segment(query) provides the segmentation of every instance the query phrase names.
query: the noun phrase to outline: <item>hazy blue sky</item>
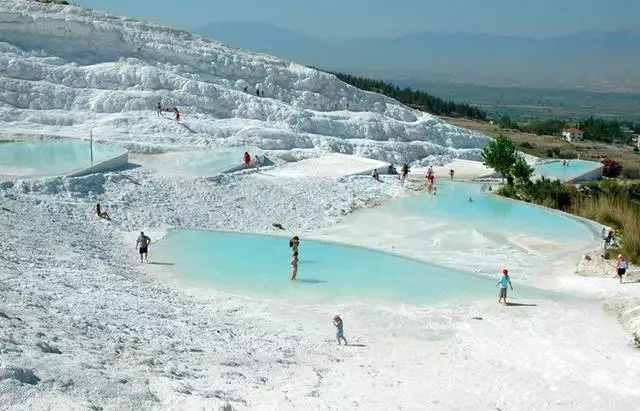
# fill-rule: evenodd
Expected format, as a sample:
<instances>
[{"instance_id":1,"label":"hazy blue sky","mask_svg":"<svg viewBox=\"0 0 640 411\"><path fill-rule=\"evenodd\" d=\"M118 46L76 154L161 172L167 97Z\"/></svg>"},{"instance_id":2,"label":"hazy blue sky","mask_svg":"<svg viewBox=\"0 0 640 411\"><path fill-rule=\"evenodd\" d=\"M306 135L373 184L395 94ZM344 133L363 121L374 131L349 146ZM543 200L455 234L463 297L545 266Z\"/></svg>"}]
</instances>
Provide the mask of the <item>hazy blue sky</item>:
<instances>
[{"instance_id":1,"label":"hazy blue sky","mask_svg":"<svg viewBox=\"0 0 640 411\"><path fill-rule=\"evenodd\" d=\"M316 0L172 0L75 0L80 4L124 15L143 18L179 28L194 29L210 22L233 21L260 21L325 38L340 39L358 37L390 37L423 30L508 34L543 37L589 30L639 27L640 0Z\"/></svg>"}]
</instances>

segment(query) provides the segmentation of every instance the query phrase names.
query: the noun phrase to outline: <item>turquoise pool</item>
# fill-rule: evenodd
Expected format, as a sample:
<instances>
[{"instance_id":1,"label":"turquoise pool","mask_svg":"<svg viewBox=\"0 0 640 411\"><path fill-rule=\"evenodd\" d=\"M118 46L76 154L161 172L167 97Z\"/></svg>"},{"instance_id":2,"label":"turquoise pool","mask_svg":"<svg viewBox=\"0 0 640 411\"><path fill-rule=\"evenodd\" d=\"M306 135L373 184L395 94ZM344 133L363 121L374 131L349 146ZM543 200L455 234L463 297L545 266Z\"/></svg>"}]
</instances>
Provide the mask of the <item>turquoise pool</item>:
<instances>
[{"instance_id":1,"label":"turquoise pool","mask_svg":"<svg viewBox=\"0 0 640 411\"><path fill-rule=\"evenodd\" d=\"M90 142L86 140L37 140L31 141L8 142L0 144L0 175L17 176L42 176L66 174L91 165L91 155ZM93 164L123 154L125 150L103 144L93 143Z\"/></svg>"},{"instance_id":2,"label":"turquoise pool","mask_svg":"<svg viewBox=\"0 0 640 411\"><path fill-rule=\"evenodd\" d=\"M208 150L188 151L170 152L158 155L155 160L152 160L152 165L164 169L190 175L211 176L230 168L242 164L244 151L248 152L252 158L260 151L253 147L240 147L238 148L229 148Z\"/></svg>"},{"instance_id":3,"label":"turquoise pool","mask_svg":"<svg viewBox=\"0 0 640 411\"><path fill-rule=\"evenodd\" d=\"M300 258L297 283L290 282L290 252L287 238L200 230L177 229L170 231L164 239L151 245L150 252L151 260L166 265L186 283L195 286L207 286L244 294L320 303L331 302L380 300L421 304L430 304L444 302L461 302L481 298L494 298L497 293L495 278L488 278L367 249L303 240L299 248ZM537 289L523 286L517 286L513 298L528 298L550 294Z\"/></svg>"},{"instance_id":4,"label":"turquoise pool","mask_svg":"<svg viewBox=\"0 0 640 411\"><path fill-rule=\"evenodd\" d=\"M535 167L534 176L552 179L558 179L562 181L568 181L587 173L602 167L602 163L582 160L568 160L568 166L563 166L562 160L553 160L538 164Z\"/></svg>"},{"instance_id":5,"label":"turquoise pool","mask_svg":"<svg viewBox=\"0 0 640 411\"><path fill-rule=\"evenodd\" d=\"M508 235L526 235L556 241L588 241L594 238L593 231L582 222L548 210L519 202L488 195L482 192L483 186L478 184L453 182L437 182L437 195L431 196L426 193L396 201L384 206L383 210L399 215L407 215L447 222L451 225L479 228ZM474 202L468 202L470 197Z\"/></svg>"}]
</instances>

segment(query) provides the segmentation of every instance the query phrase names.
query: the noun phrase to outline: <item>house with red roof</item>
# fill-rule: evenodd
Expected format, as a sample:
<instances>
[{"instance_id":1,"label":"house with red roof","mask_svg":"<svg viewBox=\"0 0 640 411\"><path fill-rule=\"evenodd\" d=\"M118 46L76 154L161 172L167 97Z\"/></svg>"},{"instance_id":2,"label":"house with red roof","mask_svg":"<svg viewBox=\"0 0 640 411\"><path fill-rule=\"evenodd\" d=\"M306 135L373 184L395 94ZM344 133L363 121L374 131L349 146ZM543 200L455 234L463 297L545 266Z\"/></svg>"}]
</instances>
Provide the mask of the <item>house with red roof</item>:
<instances>
[{"instance_id":1,"label":"house with red roof","mask_svg":"<svg viewBox=\"0 0 640 411\"><path fill-rule=\"evenodd\" d=\"M564 128L562 132L562 136L569 142L574 141L578 141L583 139L583 133L580 129L574 128Z\"/></svg>"}]
</instances>

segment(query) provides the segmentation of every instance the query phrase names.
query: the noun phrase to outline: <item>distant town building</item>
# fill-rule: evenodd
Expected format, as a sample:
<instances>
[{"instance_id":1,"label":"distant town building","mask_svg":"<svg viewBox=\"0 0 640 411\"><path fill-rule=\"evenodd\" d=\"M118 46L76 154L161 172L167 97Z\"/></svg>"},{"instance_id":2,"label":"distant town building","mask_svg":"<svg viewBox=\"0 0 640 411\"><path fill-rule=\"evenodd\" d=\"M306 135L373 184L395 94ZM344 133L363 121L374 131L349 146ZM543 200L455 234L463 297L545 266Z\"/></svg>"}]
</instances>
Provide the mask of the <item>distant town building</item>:
<instances>
[{"instance_id":1,"label":"distant town building","mask_svg":"<svg viewBox=\"0 0 640 411\"><path fill-rule=\"evenodd\" d=\"M562 131L562 135L568 142L582 140L583 138L583 132L580 130L576 128L567 128Z\"/></svg>"}]
</instances>

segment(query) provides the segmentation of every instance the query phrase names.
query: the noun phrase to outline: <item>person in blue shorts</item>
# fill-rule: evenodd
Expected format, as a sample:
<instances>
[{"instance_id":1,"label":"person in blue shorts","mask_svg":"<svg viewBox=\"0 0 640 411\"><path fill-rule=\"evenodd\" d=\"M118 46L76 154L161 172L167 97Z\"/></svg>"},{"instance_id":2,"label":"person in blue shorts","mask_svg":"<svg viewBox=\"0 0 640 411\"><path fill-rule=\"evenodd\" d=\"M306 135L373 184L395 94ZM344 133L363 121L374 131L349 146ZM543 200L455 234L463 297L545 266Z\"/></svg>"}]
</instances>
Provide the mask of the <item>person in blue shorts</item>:
<instances>
[{"instance_id":1,"label":"person in blue shorts","mask_svg":"<svg viewBox=\"0 0 640 411\"><path fill-rule=\"evenodd\" d=\"M343 340L346 346L347 345L349 344L344 336L343 325L343 321L339 315L335 315L333 319L334 326L336 327L336 337L338 341L338 344L341 345L341 341Z\"/></svg>"},{"instance_id":2,"label":"person in blue shorts","mask_svg":"<svg viewBox=\"0 0 640 411\"><path fill-rule=\"evenodd\" d=\"M513 290L512 283L511 285L510 279L507 267L502 270L503 275L498 281L495 286L500 285L500 290L498 303L507 304L507 285Z\"/></svg>"}]
</instances>

